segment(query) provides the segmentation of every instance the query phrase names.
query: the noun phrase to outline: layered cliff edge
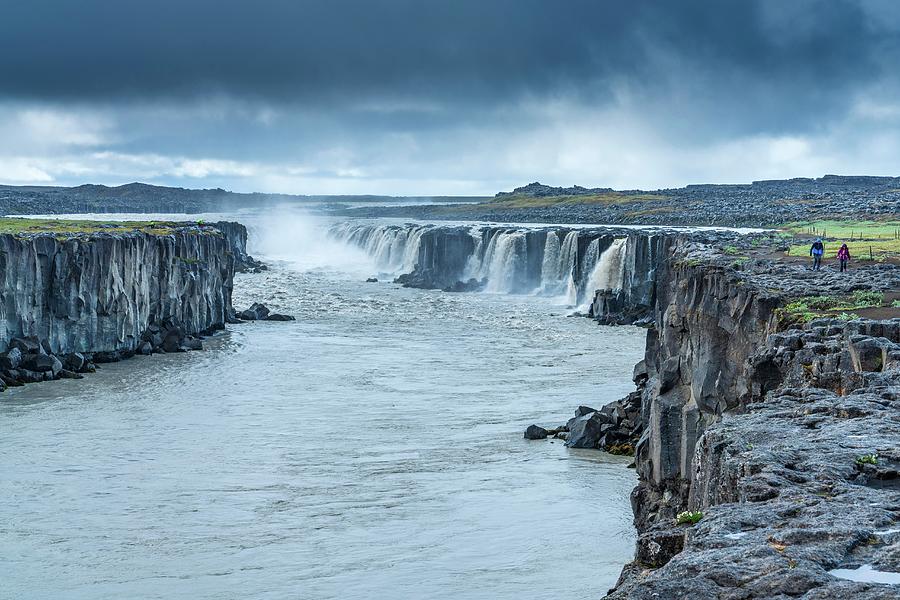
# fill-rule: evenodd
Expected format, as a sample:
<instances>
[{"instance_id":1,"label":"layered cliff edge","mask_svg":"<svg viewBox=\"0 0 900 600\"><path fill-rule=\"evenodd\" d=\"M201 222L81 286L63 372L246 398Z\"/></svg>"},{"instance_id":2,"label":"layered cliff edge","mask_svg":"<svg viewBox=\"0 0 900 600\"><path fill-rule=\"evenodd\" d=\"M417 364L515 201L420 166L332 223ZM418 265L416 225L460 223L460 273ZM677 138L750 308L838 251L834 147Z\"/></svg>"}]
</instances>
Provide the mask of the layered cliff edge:
<instances>
[{"instance_id":1,"label":"layered cliff edge","mask_svg":"<svg viewBox=\"0 0 900 600\"><path fill-rule=\"evenodd\" d=\"M610 598L782 598L897 598L898 587L875 583L900 571L900 320L824 319L791 328L786 322L788 301L803 295L849 295L864 288L891 292L900 289L900 269L884 264L846 273L813 273L800 266L765 260L736 263L712 246L682 238L674 242L656 273L652 324L648 331L647 352L636 379L641 383L641 435L635 459L640 481L631 498L639 536L634 561L626 567ZM834 569L849 569L843 576L870 580L855 583L828 573Z\"/></svg>"},{"instance_id":2,"label":"layered cliff edge","mask_svg":"<svg viewBox=\"0 0 900 600\"><path fill-rule=\"evenodd\" d=\"M0 386L15 385L75 375L92 369L92 362L111 362L134 354L199 349L200 337L222 328L235 317L231 302L235 262L246 261L246 231L240 223L224 223L63 224L56 230L0 234Z\"/></svg>"}]
</instances>

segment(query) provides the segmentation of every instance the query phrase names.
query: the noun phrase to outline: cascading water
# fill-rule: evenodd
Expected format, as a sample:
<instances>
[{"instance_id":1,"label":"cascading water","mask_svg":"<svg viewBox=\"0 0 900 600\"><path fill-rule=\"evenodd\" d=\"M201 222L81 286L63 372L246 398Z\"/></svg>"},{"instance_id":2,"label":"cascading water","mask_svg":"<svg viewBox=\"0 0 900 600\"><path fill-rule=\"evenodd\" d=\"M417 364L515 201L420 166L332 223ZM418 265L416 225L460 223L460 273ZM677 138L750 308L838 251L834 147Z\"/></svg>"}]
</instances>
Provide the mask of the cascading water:
<instances>
[{"instance_id":1,"label":"cascading water","mask_svg":"<svg viewBox=\"0 0 900 600\"><path fill-rule=\"evenodd\" d=\"M476 246L466 266L464 277L480 280L487 279L486 291L496 293L509 293L515 291L518 281L518 275L522 271L525 258L526 241L525 232L519 231L497 231L492 233L485 247L482 236L476 236Z\"/></svg>"},{"instance_id":2,"label":"cascading water","mask_svg":"<svg viewBox=\"0 0 900 600\"><path fill-rule=\"evenodd\" d=\"M564 299L565 303L583 310L589 308L597 289L614 290L623 288L626 251L626 238L615 239L607 249L600 251L610 239L603 234L590 234L577 230L538 231L532 230L474 226L467 230L449 229L447 235L422 237L428 232L437 232L431 225L381 225L349 222L336 224L329 230L332 237L363 249L374 261L377 268L395 274L408 274L417 270L419 260L427 260L428 277L439 276L437 287L451 285L456 281L485 281L483 290L495 293L532 293ZM428 247L422 248L423 239L427 239Z\"/></svg>"},{"instance_id":3,"label":"cascading water","mask_svg":"<svg viewBox=\"0 0 900 600\"><path fill-rule=\"evenodd\" d=\"M568 231L560 244L558 232L548 232L544 248L544 253L542 262L541 283L538 293L545 295L556 296L564 295L571 304L575 302L573 295L576 288L573 272L577 250L578 231Z\"/></svg>"},{"instance_id":4,"label":"cascading water","mask_svg":"<svg viewBox=\"0 0 900 600\"><path fill-rule=\"evenodd\" d=\"M428 228L424 226L360 225L348 222L337 224L330 228L329 235L335 239L362 249L371 257L376 267L391 273L410 272L415 268L418 259L421 237Z\"/></svg>"},{"instance_id":5,"label":"cascading water","mask_svg":"<svg viewBox=\"0 0 900 600\"><path fill-rule=\"evenodd\" d=\"M624 277L627 238L621 238L613 241L611 245L600 256L590 274L584 290L584 302L579 306L579 310L585 311L589 309L597 290L618 290L622 288ZM596 240L590 244L593 246Z\"/></svg>"}]
</instances>

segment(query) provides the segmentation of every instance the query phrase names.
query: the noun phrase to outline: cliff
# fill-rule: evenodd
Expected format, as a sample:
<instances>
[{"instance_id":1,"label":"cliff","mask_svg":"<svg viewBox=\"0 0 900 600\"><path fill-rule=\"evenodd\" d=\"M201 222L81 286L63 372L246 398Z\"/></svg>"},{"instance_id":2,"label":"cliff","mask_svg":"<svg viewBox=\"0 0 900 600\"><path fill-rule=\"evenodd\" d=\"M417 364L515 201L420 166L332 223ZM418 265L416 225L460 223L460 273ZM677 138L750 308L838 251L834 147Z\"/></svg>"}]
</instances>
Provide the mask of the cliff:
<instances>
[{"instance_id":1,"label":"cliff","mask_svg":"<svg viewBox=\"0 0 900 600\"><path fill-rule=\"evenodd\" d=\"M137 353L174 352L201 348L200 336L221 328L233 318L232 297L235 249L243 249L240 224L229 224L229 237L219 227L178 223L105 223L64 221L15 220L3 222L4 229L17 231L0 235L0 388L62 377L77 377L94 369L93 363L117 361Z\"/></svg>"},{"instance_id":2,"label":"cliff","mask_svg":"<svg viewBox=\"0 0 900 600\"><path fill-rule=\"evenodd\" d=\"M640 482L632 497L638 537L635 561L626 568L610 598L770 598L895 597L896 589L872 582L852 582L830 573L870 564L876 578L900 577L900 558L896 551L900 518L900 418L900 319L876 321L857 319L815 320L785 332L788 301L804 293L848 298L859 289L900 290L900 269L884 264L842 275L812 274L799 266L763 260L735 266L713 247L682 238L657 273L652 326L648 333L641 412L642 434L635 453ZM696 525L676 522L681 511L695 511Z\"/></svg>"},{"instance_id":3,"label":"cliff","mask_svg":"<svg viewBox=\"0 0 900 600\"><path fill-rule=\"evenodd\" d=\"M137 229L112 233L98 231L85 235L62 236L55 234L0 234L0 349L5 349L12 338L34 336L47 341L52 352L135 351L149 325L176 319L188 334L196 334L222 327L231 308L233 261L229 242L221 232L212 227L180 226L151 231Z\"/></svg>"}]
</instances>

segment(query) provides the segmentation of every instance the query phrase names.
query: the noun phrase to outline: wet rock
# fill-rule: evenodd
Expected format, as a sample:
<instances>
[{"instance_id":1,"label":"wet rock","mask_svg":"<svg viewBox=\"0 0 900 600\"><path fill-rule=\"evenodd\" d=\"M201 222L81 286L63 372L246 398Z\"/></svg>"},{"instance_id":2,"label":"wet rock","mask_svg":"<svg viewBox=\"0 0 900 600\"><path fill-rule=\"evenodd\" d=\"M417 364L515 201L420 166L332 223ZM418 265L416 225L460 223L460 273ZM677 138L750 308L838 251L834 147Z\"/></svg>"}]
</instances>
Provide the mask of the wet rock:
<instances>
[{"instance_id":1,"label":"wet rock","mask_svg":"<svg viewBox=\"0 0 900 600\"><path fill-rule=\"evenodd\" d=\"M599 412L592 412L576 418L569 423L569 433L566 442L566 446L576 448L599 448L602 436L611 426L606 416Z\"/></svg>"},{"instance_id":2,"label":"wet rock","mask_svg":"<svg viewBox=\"0 0 900 600\"><path fill-rule=\"evenodd\" d=\"M294 316L284 314L274 313L270 313L264 320L271 321L292 321L296 320Z\"/></svg>"},{"instance_id":3,"label":"wet rock","mask_svg":"<svg viewBox=\"0 0 900 600\"><path fill-rule=\"evenodd\" d=\"M240 312L238 315L241 319L250 321L267 319L271 311L262 303L253 303L250 308Z\"/></svg>"},{"instance_id":4,"label":"wet rock","mask_svg":"<svg viewBox=\"0 0 900 600\"><path fill-rule=\"evenodd\" d=\"M371 277L366 279L366 283L378 283L379 281L378 279L374 277Z\"/></svg>"},{"instance_id":5,"label":"wet rock","mask_svg":"<svg viewBox=\"0 0 900 600\"><path fill-rule=\"evenodd\" d=\"M152 355L153 351L153 344L149 341L145 341L138 347L138 354L146 356Z\"/></svg>"},{"instance_id":6,"label":"wet rock","mask_svg":"<svg viewBox=\"0 0 900 600\"><path fill-rule=\"evenodd\" d=\"M99 364L113 363L121 361L123 357L121 352L116 351L112 351L110 352L97 352L93 353L92 362Z\"/></svg>"},{"instance_id":7,"label":"wet rock","mask_svg":"<svg viewBox=\"0 0 900 600\"><path fill-rule=\"evenodd\" d=\"M450 285L443 288L443 291L459 293L464 292L475 292L483 290L487 284L487 279L485 278L479 280L475 278L471 278L466 281L457 281Z\"/></svg>"},{"instance_id":8,"label":"wet rock","mask_svg":"<svg viewBox=\"0 0 900 600\"><path fill-rule=\"evenodd\" d=\"M27 354L22 357L21 367L30 371L45 373L49 372L54 376L62 370L63 366L60 360L54 356L45 354Z\"/></svg>"},{"instance_id":9,"label":"wet rock","mask_svg":"<svg viewBox=\"0 0 900 600\"><path fill-rule=\"evenodd\" d=\"M524 435L524 439L535 440L539 440L547 438L549 434L548 430L545 429L537 425L533 424L526 428Z\"/></svg>"},{"instance_id":10,"label":"wet rock","mask_svg":"<svg viewBox=\"0 0 900 600\"><path fill-rule=\"evenodd\" d=\"M187 336L181 341L181 346L185 349L193 351L199 350L203 350L202 342L199 338L192 336Z\"/></svg>"},{"instance_id":11,"label":"wet rock","mask_svg":"<svg viewBox=\"0 0 900 600\"><path fill-rule=\"evenodd\" d=\"M62 369L58 374L59 379L82 379L83 375L79 373L65 369Z\"/></svg>"},{"instance_id":12,"label":"wet rock","mask_svg":"<svg viewBox=\"0 0 900 600\"><path fill-rule=\"evenodd\" d=\"M21 363L23 353L18 347L14 347L4 353L0 354L0 369L5 370L16 369Z\"/></svg>"},{"instance_id":13,"label":"wet rock","mask_svg":"<svg viewBox=\"0 0 900 600\"><path fill-rule=\"evenodd\" d=\"M62 356L61 358L64 368L68 370L80 373L86 368L88 362L83 354L78 352L74 352Z\"/></svg>"}]
</instances>

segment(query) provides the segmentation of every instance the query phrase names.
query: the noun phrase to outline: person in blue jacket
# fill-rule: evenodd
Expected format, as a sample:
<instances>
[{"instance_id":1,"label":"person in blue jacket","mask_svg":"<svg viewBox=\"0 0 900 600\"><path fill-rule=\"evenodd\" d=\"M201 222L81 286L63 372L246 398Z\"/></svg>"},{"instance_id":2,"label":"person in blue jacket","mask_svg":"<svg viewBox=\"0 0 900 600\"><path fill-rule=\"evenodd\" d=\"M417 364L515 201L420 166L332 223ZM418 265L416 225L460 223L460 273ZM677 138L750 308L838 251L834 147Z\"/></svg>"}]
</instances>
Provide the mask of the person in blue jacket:
<instances>
[{"instance_id":1,"label":"person in blue jacket","mask_svg":"<svg viewBox=\"0 0 900 600\"><path fill-rule=\"evenodd\" d=\"M810 249L810 255L813 259L813 270L820 270L822 258L824 254L824 246L823 242L821 238L817 238L812 245Z\"/></svg>"}]
</instances>

